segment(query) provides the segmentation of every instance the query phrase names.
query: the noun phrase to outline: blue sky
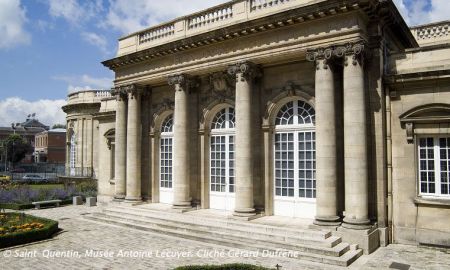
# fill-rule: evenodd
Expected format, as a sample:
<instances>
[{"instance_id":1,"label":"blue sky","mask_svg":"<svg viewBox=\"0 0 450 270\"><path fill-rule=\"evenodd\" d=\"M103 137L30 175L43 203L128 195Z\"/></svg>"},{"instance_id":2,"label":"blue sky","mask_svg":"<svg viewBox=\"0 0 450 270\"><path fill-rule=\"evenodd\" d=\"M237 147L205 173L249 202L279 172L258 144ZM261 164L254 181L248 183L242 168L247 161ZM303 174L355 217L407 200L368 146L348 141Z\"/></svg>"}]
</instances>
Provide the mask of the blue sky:
<instances>
[{"instance_id":1,"label":"blue sky","mask_svg":"<svg viewBox=\"0 0 450 270\"><path fill-rule=\"evenodd\" d=\"M84 0L0 0L0 73L0 126L8 125L12 122L21 121L28 113L37 113L37 117L47 124L64 122L64 116L59 110L69 91L92 88L108 88L112 86L113 73L101 65L101 61L114 57L117 47L117 40L120 36L169 19L224 2L224 0ZM394 0L407 22L411 25L426 23L449 18L450 11L447 0Z\"/></svg>"}]
</instances>

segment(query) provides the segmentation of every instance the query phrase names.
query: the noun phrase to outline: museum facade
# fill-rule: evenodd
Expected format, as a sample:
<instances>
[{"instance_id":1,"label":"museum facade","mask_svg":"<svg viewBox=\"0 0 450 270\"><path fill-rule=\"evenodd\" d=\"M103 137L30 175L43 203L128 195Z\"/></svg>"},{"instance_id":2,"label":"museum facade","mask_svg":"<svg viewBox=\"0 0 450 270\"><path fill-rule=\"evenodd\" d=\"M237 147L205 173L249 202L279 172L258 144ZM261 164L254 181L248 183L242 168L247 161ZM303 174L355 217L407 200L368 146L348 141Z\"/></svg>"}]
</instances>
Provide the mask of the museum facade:
<instances>
[{"instance_id":1,"label":"museum facade","mask_svg":"<svg viewBox=\"0 0 450 270\"><path fill-rule=\"evenodd\" d=\"M175 209L208 208L230 211L237 218L250 219L263 215L285 216L309 219L314 226L337 231L350 241L369 243L367 247L393 243L421 244L450 246L450 52L449 21L408 28L392 1L370 0L235 0L120 38L117 57L102 63L116 73L112 91L83 91L70 94L64 110L67 114L67 173L91 171L99 186L99 200L105 202L112 200L171 204Z\"/></svg>"}]
</instances>

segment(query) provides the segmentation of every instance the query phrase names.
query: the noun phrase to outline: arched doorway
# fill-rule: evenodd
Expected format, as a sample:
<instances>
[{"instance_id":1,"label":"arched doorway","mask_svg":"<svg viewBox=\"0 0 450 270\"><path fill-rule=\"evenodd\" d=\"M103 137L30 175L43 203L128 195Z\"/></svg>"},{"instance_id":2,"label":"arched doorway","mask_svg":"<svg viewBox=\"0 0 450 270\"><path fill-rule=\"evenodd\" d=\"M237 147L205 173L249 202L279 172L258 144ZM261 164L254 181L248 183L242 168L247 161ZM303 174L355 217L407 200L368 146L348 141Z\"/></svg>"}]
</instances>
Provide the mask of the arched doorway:
<instances>
[{"instance_id":1,"label":"arched doorway","mask_svg":"<svg viewBox=\"0 0 450 270\"><path fill-rule=\"evenodd\" d=\"M173 142L173 114L170 114L163 122L161 128L160 146L159 173L160 199L160 203L172 204L173 202Z\"/></svg>"},{"instance_id":2,"label":"arched doorway","mask_svg":"<svg viewBox=\"0 0 450 270\"><path fill-rule=\"evenodd\" d=\"M294 100L286 103L278 112L275 122L274 151L274 215L307 218L314 218L316 211L316 192L315 169L316 165L315 144L315 111L313 107L307 103L301 100Z\"/></svg>"},{"instance_id":3,"label":"arched doorway","mask_svg":"<svg viewBox=\"0 0 450 270\"><path fill-rule=\"evenodd\" d=\"M234 163L235 115L234 108L230 107L227 107L218 112L213 119L211 126L210 153L210 208L213 209L227 210L231 211L234 210L235 201L235 167Z\"/></svg>"}]
</instances>

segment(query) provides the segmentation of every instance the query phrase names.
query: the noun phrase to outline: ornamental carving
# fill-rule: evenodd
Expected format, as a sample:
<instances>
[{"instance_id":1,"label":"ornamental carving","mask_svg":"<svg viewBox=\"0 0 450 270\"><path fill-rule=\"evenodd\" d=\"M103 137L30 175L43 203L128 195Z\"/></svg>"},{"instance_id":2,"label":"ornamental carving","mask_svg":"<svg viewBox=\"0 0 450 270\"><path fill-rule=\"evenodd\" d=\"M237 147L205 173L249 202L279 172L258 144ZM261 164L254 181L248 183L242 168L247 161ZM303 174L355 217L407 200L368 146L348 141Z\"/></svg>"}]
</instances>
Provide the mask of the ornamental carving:
<instances>
[{"instance_id":1,"label":"ornamental carving","mask_svg":"<svg viewBox=\"0 0 450 270\"><path fill-rule=\"evenodd\" d=\"M174 88L178 91L186 91L186 90L190 91L194 88L198 87L200 85L197 77L193 77L186 74L176 74L178 75L173 75L168 77L168 84L172 86L173 85L177 86Z\"/></svg>"},{"instance_id":2,"label":"ornamental carving","mask_svg":"<svg viewBox=\"0 0 450 270\"><path fill-rule=\"evenodd\" d=\"M117 101L124 101L128 98L135 98L140 93L142 89L138 87L138 86L134 84L129 84L131 85L125 85L116 87L112 89L111 94L114 96L116 96Z\"/></svg>"},{"instance_id":3,"label":"ornamental carving","mask_svg":"<svg viewBox=\"0 0 450 270\"><path fill-rule=\"evenodd\" d=\"M261 69L255 64L251 62L240 62L234 65L229 66L228 69L228 74L236 77L236 81L240 80L239 79L243 82L245 81L249 81L261 76Z\"/></svg>"},{"instance_id":4,"label":"ornamental carving","mask_svg":"<svg viewBox=\"0 0 450 270\"><path fill-rule=\"evenodd\" d=\"M324 48L311 49L307 50L306 55L306 60L313 62L315 61L317 69L320 68L318 60L327 60L323 62L323 68L327 68L331 60L338 58L344 58L344 64L348 65L349 61L347 60L351 59L353 65L361 64L363 59L364 52L366 47L363 41L357 41L359 42L348 43L341 45L335 45Z\"/></svg>"},{"instance_id":5,"label":"ornamental carving","mask_svg":"<svg viewBox=\"0 0 450 270\"><path fill-rule=\"evenodd\" d=\"M161 102L153 105L152 108L153 116L153 120L151 124L152 128L154 128L155 122L155 121L159 115L160 115L164 112L169 110L173 110L175 105L174 101L166 98Z\"/></svg>"}]
</instances>

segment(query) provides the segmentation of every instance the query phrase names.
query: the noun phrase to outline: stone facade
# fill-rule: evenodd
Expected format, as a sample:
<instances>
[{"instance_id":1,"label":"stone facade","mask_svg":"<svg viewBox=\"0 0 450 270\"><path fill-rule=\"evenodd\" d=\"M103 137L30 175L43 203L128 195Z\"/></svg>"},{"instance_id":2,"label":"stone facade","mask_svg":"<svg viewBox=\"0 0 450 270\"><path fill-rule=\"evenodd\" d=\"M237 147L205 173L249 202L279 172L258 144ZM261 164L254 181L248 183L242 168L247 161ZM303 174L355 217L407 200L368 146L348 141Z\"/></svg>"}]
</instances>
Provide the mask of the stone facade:
<instances>
[{"instance_id":1,"label":"stone facade","mask_svg":"<svg viewBox=\"0 0 450 270\"><path fill-rule=\"evenodd\" d=\"M99 200L104 201L114 200L160 202L172 204L175 209L214 208L232 211L235 218L252 219L258 214L311 218L311 226L331 230L346 241L357 243L367 252L392 242L418 244L449 245L450 198L448 194L450 143L450 89L448 84L450 50L448 32L441 30L437 39L429 30L449 22L409 29L392 1L362 0L342 1L338 0L242 1L228 3L120 38L118 57L102 63L117 74L112 97L97 98L94 91L72 94L66 107L68 126L76 136L77 155L72 157L77 165L90 164L99 180ZM94 95L88 99L79 96Z\"/></svg>"}]
</instances>

